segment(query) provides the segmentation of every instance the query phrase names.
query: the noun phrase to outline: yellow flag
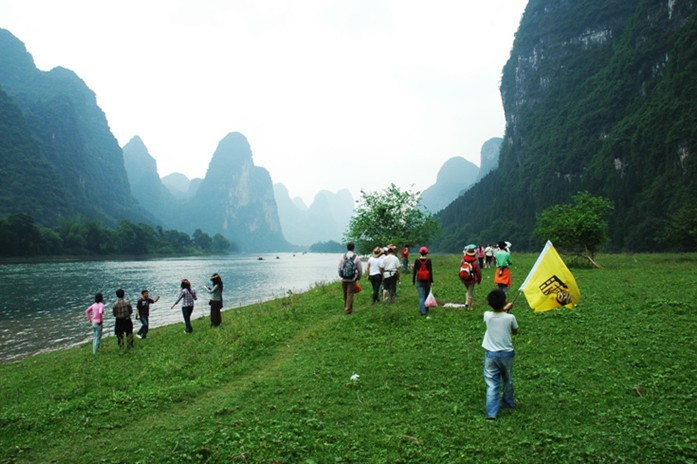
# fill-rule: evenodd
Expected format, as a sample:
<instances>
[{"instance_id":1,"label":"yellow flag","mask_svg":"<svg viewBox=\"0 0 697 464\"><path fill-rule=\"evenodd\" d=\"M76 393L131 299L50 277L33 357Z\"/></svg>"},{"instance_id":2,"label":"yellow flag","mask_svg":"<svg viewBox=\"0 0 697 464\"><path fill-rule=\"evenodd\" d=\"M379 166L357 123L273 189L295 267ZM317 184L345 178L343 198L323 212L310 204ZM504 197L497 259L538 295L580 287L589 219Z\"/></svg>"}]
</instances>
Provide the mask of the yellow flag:
<instances>
[{"instance_id":1,"label":"yellow flag","mask_svg":"<svg viewBox=\"0 0 697 464\"><path fill-rule=\"evenodd\" d=\"M524 293L531 308L536 312L543 312L563 306L573 308L579 302L581 297L579 288L573 276L562 260L551 242L548 240L543 250L519 290Z\"/></svg>"}]
</instances>

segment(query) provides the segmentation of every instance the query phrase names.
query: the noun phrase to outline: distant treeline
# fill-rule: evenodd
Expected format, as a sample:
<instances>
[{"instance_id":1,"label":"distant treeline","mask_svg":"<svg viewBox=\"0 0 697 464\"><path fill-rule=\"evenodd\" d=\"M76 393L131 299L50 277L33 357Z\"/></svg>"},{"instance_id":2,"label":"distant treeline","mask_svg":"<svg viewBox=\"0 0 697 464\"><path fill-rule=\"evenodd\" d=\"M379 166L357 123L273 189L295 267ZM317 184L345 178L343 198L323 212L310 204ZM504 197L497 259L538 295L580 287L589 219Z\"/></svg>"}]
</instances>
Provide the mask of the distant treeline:
<instances>
[{"instance_id":1,"label":"distant treeline","mask_svg":"<svg viewBox=\"0 0 697 464\"><path fill-rule=\"evenodd\" d=\"M310 246L309 251L315 253L332 253L345 251L345 246L335 241L329 241L316 243Z\"/></svg>"},{"instance_id":2,"label":"distant treeline","mask_svg":"<svg viewBox=\"0 0 697 464\"><path fill-rule=\"evenodd\" d=\"M198 229L192 235L176 230L166 230L159 226L153 227L144 223L135 224L127 220L120 220L115 228L106 228L99 220L81 221L74 219L63 219L56 228L49 228L36 224L31 216L24 214L14 214L0 219L0 257L72 256L94 256L127 255L149 256L219 254L230 252L235 246L219 233L212 237Z\"/></svg>"}]
</instances>

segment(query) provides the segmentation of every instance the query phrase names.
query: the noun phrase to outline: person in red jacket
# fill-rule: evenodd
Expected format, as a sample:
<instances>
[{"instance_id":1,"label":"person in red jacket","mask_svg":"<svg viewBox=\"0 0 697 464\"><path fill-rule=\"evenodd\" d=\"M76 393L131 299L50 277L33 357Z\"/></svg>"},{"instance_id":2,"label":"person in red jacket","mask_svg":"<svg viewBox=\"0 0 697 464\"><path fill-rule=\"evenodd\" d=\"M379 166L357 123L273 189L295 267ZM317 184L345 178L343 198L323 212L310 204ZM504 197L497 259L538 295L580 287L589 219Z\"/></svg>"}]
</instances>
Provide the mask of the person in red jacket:
<instances>
[{"instance_id":1,"label":"person in red jacket","mask_svg":"<svg viewBox=\"0 0 697 464\"><path fill-rule=\"evenodd\" d=\"M406 273L408 272L409 262L409 245L405 244L402 249L401 252L401 256L403 267L403 272Z\"/></svg>"}]
</instances>

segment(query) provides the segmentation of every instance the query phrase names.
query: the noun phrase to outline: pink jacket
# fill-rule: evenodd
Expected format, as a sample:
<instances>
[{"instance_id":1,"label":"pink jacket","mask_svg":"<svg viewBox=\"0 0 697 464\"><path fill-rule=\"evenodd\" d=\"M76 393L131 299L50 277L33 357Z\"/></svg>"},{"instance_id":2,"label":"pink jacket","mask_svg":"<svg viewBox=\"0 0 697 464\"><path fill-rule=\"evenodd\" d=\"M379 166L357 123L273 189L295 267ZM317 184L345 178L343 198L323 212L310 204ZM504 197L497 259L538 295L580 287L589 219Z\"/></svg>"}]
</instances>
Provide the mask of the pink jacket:
<instances>
[{"instance_id":1,"label":"pink jacket","mask_svg":"<svg viewBox=\"0 0 697 464\"><path fill-rule=\"evenodd\" d=\"M94 323L102 323L103 321L104 308L104 304L100 302L101 303L95 303L88 308L85 312L87 319Z\"/></svg>"}]
</instances>

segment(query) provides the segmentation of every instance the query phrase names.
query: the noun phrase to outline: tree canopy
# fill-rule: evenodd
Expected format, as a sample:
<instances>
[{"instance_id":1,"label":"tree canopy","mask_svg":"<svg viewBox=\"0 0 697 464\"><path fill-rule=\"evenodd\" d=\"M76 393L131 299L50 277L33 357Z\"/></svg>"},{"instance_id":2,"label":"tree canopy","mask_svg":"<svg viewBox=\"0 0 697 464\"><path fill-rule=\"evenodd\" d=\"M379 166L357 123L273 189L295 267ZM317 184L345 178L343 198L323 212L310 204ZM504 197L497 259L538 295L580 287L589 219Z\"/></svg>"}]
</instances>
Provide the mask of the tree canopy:
<instances>
[{"instance_id":1,"label":"tree canopy","mask_svg":"<svg viewBox=\"0 0 697 464\"><path fill-rule=\"evenodd\" d=\"M597 248L608 240L608 218L614 208L612 202L606 198L599 196L594 196L584 191L572 196L575 204L558 204L544 210L539 216L535 233L543 239L552 241L559 248L568 252L575 252L587 258L595 265L594 256Z\"/></svg>"},{"instance_id":2,"label":"tree canopy","mask_svg":"<svg viewBox=\"0 0 697 464\"><path fill-rule=\"evenodd\" d=\"M436 235L439 229L439 223L435 216L427 212L419 205L420 193L407 190L401 190L392 183L388 188L382 191L374 192L366 192L361 189L361 197L351 219L344 237L346 241L354 241L359 253L367 253L377 246L411 244L421 244L426 243Z\"/></svg>"}]
</instances>

